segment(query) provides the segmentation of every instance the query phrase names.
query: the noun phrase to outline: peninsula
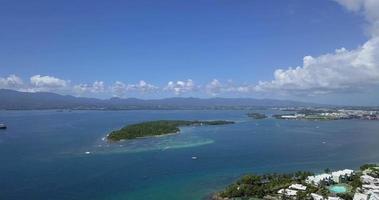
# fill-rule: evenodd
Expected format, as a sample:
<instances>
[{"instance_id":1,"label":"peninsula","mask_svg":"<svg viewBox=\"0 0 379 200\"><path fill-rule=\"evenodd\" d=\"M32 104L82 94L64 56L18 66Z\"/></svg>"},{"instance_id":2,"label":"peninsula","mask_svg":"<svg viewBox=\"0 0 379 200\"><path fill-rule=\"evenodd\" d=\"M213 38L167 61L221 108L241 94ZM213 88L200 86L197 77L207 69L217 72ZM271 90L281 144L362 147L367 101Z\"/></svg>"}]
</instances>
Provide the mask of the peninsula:
<instances>
[{"instance_id":1,"label":"peninsula","mask_svg":"<svg viewBox=\"0 0 379 200\"><path fill-rule=\"evenodd\" d=\"M119 141L125 139L132 139L150 136L164 135L173 133L177 133L180 131L179 127L188 126L192 126L215 125L221 125L232 124L235 122L231 121L218 120L214 121L202 121L194 120L196 121L178 120L161 120L157 121L152 121L144 122L136 124L129 125L119 130L114 131L110 133L106 138L110 141Z\"/></svg>"}]
</instances>

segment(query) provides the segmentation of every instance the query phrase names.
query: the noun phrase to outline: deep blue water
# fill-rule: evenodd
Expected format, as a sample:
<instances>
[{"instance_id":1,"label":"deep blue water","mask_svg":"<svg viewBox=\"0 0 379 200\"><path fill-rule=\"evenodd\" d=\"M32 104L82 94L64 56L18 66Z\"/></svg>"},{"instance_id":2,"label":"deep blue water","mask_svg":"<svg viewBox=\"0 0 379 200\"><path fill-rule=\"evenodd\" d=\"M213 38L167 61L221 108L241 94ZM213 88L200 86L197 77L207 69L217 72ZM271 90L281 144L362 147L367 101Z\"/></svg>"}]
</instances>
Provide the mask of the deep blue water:
<instances>
[{"instance_id":1,"label":"deep blue water","mask_svg":"<svg viewBox=\"0 0 379 200\"><path fill-rule=\"evenodd\" d=\"M244 173L287 172L299 170L307 170L318 172L328 167L332 169L355 168L366 162L379 162L379 121L360 121L356 120L340 121L291 121L270 119L252 120L245 116L246 111L79 111L67 112L45 111L0 111L0 120L8 125L8 130L0 130L0 199L48 199L67 200L71 199L148 200L166 200L170 199L191 200L200 199L232 182L235 178ZM191 119L204 120L219 119L234 120L239 123L233 125L183 128L179 135L141 139L114 144L108 144L101 139L110 131L131 123L158 119ZM199 158L195 160L191 159L192 155ZM84 153L90 151L89 155Z\"/></svg>"}]
</instances>

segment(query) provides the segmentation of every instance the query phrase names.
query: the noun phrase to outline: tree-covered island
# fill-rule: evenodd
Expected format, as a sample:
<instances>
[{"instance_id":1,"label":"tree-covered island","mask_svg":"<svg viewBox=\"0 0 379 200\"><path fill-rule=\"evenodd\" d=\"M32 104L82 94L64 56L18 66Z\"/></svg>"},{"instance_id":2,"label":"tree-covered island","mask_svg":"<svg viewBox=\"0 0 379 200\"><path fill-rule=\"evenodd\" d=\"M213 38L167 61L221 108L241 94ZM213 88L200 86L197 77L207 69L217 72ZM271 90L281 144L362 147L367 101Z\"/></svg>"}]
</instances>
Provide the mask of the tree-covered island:
<instances>
[{"instance_id":1,"label":"tree-covered island","mask_svg":"<svg viewBox=\"0 0 379 200\"><path fill-rule=\"evenodd\" d=\"M261 113L257 113L251 112L252 113L247 113L247 116L254 119L264 119L268 117L266 115Z\"/></svg>"},{"instance_id":2,"label":"tree-covered island","mask_svg":"<svg viewBox=\"0 0 379 200\"><path fill-rule=\"evenodd\" d=\"M185 126L192 126L215 125L221 125L232 124L236 122L230 121L219 120L211 121L202 121L194 120L196 121L180 120L160 120L158 121L151 121L134 124L126 126L118 130L111 132L106 138L110 141L119 141L125 139L132 139L150 136L164 135L173 133L177 133L181 130L178 128Z\"/></svg>"}]
</instances>

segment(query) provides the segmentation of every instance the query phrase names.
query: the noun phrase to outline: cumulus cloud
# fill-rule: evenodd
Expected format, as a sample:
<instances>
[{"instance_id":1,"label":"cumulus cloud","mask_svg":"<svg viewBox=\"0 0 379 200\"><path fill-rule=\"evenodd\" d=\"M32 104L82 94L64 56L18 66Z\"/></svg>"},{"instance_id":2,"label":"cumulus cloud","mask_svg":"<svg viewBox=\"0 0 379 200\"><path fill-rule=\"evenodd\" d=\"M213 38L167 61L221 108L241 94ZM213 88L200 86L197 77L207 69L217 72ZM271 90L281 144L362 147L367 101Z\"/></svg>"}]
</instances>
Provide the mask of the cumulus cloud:
<instances>
[{"instance_id":1,"label":"cumulus cloud","mask_svg":"<svg viewBox=\"0 0 379 200\"><path fill-rule=\"evenodd\" d=\"M179 95L188 92L192 92L196 90L198 88L191 79L186 80L188 81L169 81L167 85L164 89L167 91L169 91L173 92L177 95Z\"/></svg>"},{"instance_id":2,"label":"cumulus cloud","mask_svg":"<svg viewBox=\"0 0 379 200\"><path fill-rule=\"evenodd\" d=\"M205 86L205 91L206 93L211 95L214 96L218 95L222 93L248 93L254 91L254 86L249 84L234 84L232 80L230 80L225 83L223 83L216 79L213 79L212 81Z\"/></svg>"},{"instance_id":3,"label":"cumulus cloud","mask_svg":"<svg viewBox=\"0 0 379 200\"><path fill-rule=\"evenodd\" d=\"M48 92L57 92L70 93L71 88L69 80L65 80L57 78L53 76L48 76L36 75L32 76L29 78L30 82L25 82L18 76L13 74L6 77L0 77L0 88L5 89L10 89L25 92L39 92L43 91Z\"/></svg>"},{"instance_id":4,"label":"cumulus cloud","mask_svg":"<svg viewBox=\"0 0 379 200\"><path fill-rule=\"evenodd\" d=\"M26 83L19 77L15 75L8 75L10 76L4 78L0 77L0 88L10 89L27 92L53 91L55 92L63 90L69 90L70 81L65 80L61 79L51 76L47 76L35 75L31 77L30 78L30 83L26 82Z\"/></svg>"},{"instance_id":5,"label":"cumulus cloud","mask_svg":"<svg viewBox=\"0 0 379 200\"><path fill-rule=\"evenodd\" d=\"M13 74L12 74L7 77L0 77L0 88L7 89L17 89L15 90L21 89L24 85L24 84L23 80L19 77Z\"/></svg>"},{"instance_id":6,"label":"cumulus cloud","mask_svg":"<svg viewBox=\"0 0 379 200\"><path fill-rule=\"evenodd\" d=\"M103 81L95 81L94 83L90 84L79 84L74 86L73 89L74 92L79 94L88 93L100 93L105 92L105 85Z\"/></svg>"},{"instance_id":7,"label":"cumulus cloud","mask_svg":"<svg viewBox=\"0 0 379 200\"><path fill-rule=\"evenodd\" d=\"M358 12L362 13L370 24L370 31L373 36L378 36L379 32L379 1L377 0L334 0L349 10L354 12Z\"/></svg>"},{"instance_id":8,"label":"cumulus cloud","mask_svg":"<svg viewBox=\"0 0 379 200\"><path fill-rule=\"evenodd\" d=\"M126 89L128 90L126 91L135 91L144 93L156 90L158 89L158 87L148 83L143 80L142 80L137 84L128 84Z\"/></svg>"},{"instance_id":9,"label":"cumulus cloud","mask_svg":"<svg viewBox=\"0 0 379 200\"><path fill-rule=\"evenodd\" d=\"M30 78L30 82L31 84L34 88L44 90L44 89L48 90L49 89L53 89L65 87L68 85L68 81L64 80L51 76L47 76L35 75Z\"/></svg>"},{"instance_id":10,"label":"cumulus cloud","mask_svg":"<svg viewBox=\"0 0 379 200\"><path fill-rule=\"evenodd\" d=\"M302 66L295 67L291 67L287 69L279 69L274 72L274 79L271 81L261 81L254 89L257 91L280 91L313 94L323 94L333 92L349 91L358 90L364 87L371 86L379 84L379 26L377 26L379 22L379 1L375 0L335 0L349 10L363 13L371 25L371 31L372 35L370 39L361 46L356 49L351 50L347 50L343 48L337 50L333 53L325 54L317 57L307 56L304 57Z\"/></svg>"},{"instance_id":11,"label":"cumulus cloud","mask_svg":"<svg viewBox=\"0 0 379 200\"><path fill-rule=\"evenodd\" d=\"M116 81L111 87L111 89L114 95L118 97L123 97L125 95L127 88L126 84L120 81Z\"/></svg>"},{"instance_id":12,"label":"cumulus cloud","mask_svg":"<svg viewBox=\"0 0 379 200\"><path fill-rule=\"evenodd\" d=\"M151 84L150 84L143 80L142 80L135 84L130 84L126 85L126 84L120 81L116 81L111 87L111 90L114 95L118 97L122 97L128 92L135 92L146 93L154 91L156 91L160 88L156 86Z\"/></svg>"},{"instance_id":13,"label":"cumulus cloud","mask_svg":"<svg viewBox=\"0 0 379 200\"><path fill-rule=\"evenodd\" d=\"M105 90L104 82L102 81L95 81L92 86L92 92L97 93L106 91Z\"/></svg>"},{"instance_id":14,"label":"cumulus cloud","mask_svg":"<svg viewBox=\"0 0 379 200\"><path fill-rule=\"evenodd\" d=\"M223 89L223 86L219 80L215 79L212 80L212 81L205 86L205 91L209 94L213 95L213 96L217 95L221 93Z\"/></svg>"}]
</instances>

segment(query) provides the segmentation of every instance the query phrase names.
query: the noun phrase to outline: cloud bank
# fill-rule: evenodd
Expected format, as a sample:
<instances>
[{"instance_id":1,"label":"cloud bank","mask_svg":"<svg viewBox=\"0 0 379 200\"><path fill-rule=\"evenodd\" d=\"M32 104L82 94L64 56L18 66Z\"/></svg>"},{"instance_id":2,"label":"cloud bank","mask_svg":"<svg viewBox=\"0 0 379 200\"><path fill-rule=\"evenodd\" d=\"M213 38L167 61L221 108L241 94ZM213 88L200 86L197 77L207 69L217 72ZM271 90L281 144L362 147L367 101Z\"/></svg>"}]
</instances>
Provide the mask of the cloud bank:
<instances>
[{"instance_id":1,"label":"cloud bank","mask_svg":"<svg viewBox=\"0 0 379 200\"><path fill-rule=\"evenodd\" d=\"M184 93L193 92L197 90L197 87L194 82L190 79L189 79L185 81L169 81L167 85L164 89L167 91L169 91L173 92L177 95L183 94Z\"/></svg>"},{"instance_id":2,"label":"cloud bank","mask_svg":"<svg viewBox=\"0 0 379 200\"><path fill-rule=\"evenodd\" d=\"M120 81L116 81L110 88L110 89L113 94L113 96L119 97L123 97L129 92L137 92L141 94L143 94L157 91L160 88L152 84L150 84L143 80L141 80L136 84L126 84Z\"/></svg>"},{"instance_id":3,"label":"cloud bank","mask_svg":"<svg viewBox=\"0 0 379 200\"><path fill-rule=\"evenodd\" d=\"M74 85L73 88L72 88L75 93L81 95L91 93L97 94L100 93L105 92L105 85L103 81L96 81L91 84L82 84Z\"/></svg>"},{"instance_id":4,"label":"cloud bank","mask_svg":"<svg viewBox=\"0 0 379 200\"><path fill-rule=\"evenodd\" d=\"M294 67L290 67L287 69L279 69L274 72L274 79L270 81L262 81L255 87L255 91L266 92L264 91L279 92L285 92L297 94L309 94L307 95L341 92L349 92L372 86L379 84L379 0L335 0L350 11L362 13L370 24L370 28L371 38L361 46L354 50L338 49L333 53L325 54L317 57L307 56L304 57L302 66Z\"/></svg>"}]
</instances>

